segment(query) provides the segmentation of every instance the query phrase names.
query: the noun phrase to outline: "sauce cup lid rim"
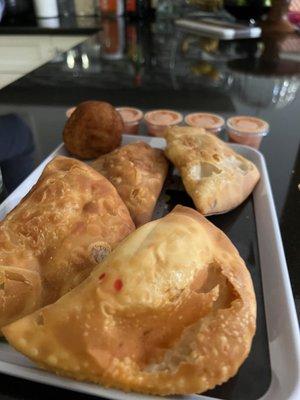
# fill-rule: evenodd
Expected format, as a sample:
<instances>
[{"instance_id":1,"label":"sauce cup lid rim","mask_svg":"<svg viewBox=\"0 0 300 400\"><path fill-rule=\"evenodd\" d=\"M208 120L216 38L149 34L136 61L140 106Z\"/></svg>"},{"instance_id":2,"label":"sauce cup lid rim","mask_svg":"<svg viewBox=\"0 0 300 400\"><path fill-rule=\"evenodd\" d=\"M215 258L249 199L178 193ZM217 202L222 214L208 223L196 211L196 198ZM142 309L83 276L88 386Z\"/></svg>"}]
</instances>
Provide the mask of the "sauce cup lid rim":
<instances>
[{"instance_id":1,"label":"sauce cup lid rim","mask_svg":"<svg viewBox=\"0 0 300 400\"><path fill-rule=\"evenodd\" d=\"M225 125L225 121L223 117L219 115L214 113L204 112L192 112L194 113L190 113L185 116L184 120L189 126L190 124L190 122L188 121L192 116L201 114L204 116L212 116L217 118L218 120L218 122L217 122L210 127L202 127L205 129L209 130L213 130L217 129L221 130L224 125ZM194 124L193 126L195 126Z\"/></svg>"},{"instance_id":2,"label":"sauce cup lid rim","mask_svg":"<svg viewBox=\"0 0 300 400\"><path fill-rule=\"evenodd\" d=\"M116 107L116 109L121 115L120 110L132 110L137 113L136 114L134 118L130 120L123 120L124 124L135 124L139 122L143 117L144 115L143 111L137 108L128 106L120 106Z\"/></svg>"},{"instance_id":3,"label":"sauce cup lid rim","mask_svg":"<svg viewBox=\"0 0 300 400\"><path fill-rule=\"evenodd\" d=\"M260 118L251 116L241 115L239 116L234 116L227 119L226 123L226 127L234 133L240 136L246 136L244 135L251 136L265 136L268 134L269 130L269 123ZM245 118L247 119L254 120L262 122L263 126L255 131L248 131L245 129L240 129L235 126L231 122L237 118Z\"/></svg>"},{"instance_id":4,"label":"sauce cup lid rim","mask_svg":"<svg viewBox=\"0 0 300 400\"><path fill-rule=\"evenodd\" d=\"M182 122L183 121L183 117L182 113L179 112L174 110L168 109L154 109L156 110L151 110L145 113L144 116L145 121L150 124L156 126L169 126L178 124ZM169 112L176 115L177 117L177 119L176 119L170 123L166 124L161 124L153 122L150 119L149 121L149 117L151 114L162 111L163 112Z\"/></svg>"}]
</instances>

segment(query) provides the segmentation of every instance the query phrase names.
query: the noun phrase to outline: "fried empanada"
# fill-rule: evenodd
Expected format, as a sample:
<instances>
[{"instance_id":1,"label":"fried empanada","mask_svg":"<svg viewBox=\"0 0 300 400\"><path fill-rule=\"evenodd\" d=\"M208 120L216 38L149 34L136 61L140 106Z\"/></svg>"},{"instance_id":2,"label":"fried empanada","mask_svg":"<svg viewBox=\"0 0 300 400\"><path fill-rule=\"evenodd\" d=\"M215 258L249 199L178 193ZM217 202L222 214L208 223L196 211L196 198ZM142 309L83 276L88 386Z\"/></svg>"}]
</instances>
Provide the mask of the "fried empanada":
<instances>
[{"instance_id":1,"label":"fried empanada","mask_svg":"<svg viewBox=\"0 0 300 400\"><path fill-rule=\"evenodd\" d=\"M127 237L102 263L97 266L83 283L54 303L4 328L4 335L11 345L41 366L58 374L125 390L164 395L171 394L200 393L226 381L235 374L249 353L256 324L256 302L250 274L232 243L222 232L196 211L178 205L172 212L163 218L144 225Z\"/></svg>"},{"instance_id":2,"label":"fried empanada","mask_svg":"<svg viewBox=\"0 0 300 400\"><path fill-rule=\"evenodd\" d=\"M0 224L0 327L9 323L45 305L55 301L61 296L77 285L88 276L92 268L120 241L135 228L127 209L116 190L107 179L85 164L74 159L58 156L47 165L37 183L21 202Z\"/></svg>"},{"instance_id":3,"label":"fried empanada","mask_svg":"<svg viewBox=\"0 0 300 400\"><path fill-rule=\"evenodd\" d=\"M128 208L134 222L137 227L145 223L150 221L158 198L167 174L168 167L168 163L163 154L162 150L154 148L143 142L135 142L117 149L110 153L98 158L92 165L95 169L104 175L116 188L120 196Z\"/></svg>"},{"instance_id":4,"label":"fried empanada","mask_svg":"<svg viewBox=\"0 0 300 400\"><path fill-rule=\"evenodd\" d=\"M204 215L210 215L227 212L241 204L252 192L260 177L259 171L253 163L235 152L224 142L215 136L200 128L186 127L174 127L168 129L166 134L167 146L165 150L166 155L178 169L181 175L183 183L187 192L191 197L197 209Z\"/></svg>"}]
</instances>

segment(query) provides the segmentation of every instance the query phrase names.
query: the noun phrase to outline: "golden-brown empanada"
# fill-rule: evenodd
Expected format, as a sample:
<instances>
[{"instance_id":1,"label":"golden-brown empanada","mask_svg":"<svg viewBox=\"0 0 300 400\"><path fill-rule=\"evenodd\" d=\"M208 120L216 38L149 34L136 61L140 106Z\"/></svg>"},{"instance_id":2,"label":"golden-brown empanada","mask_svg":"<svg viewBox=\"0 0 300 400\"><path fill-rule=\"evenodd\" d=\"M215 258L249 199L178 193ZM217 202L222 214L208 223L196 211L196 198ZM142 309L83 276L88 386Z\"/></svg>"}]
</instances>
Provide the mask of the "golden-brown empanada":
<instances>
[{"instance_id":1,"label":"golden-brown empanada","mask_svg":"<svg viewBox=\"0 0 300 400\"><path fill-rule=\"evenodd\" d=\"M256 302L250 274L234 246L224 234L196 211L178 205L174 211L163 218L144 225L127 237L102 263L97 266L83 283L54 303L4 328L3 332L9 343L43 367L63 375L125 390L164 395L202 392L226 381L235 374L249 353L256 324Z\"/></svg>"},{"instance_id":2,"label":"golden-brown empanada","mask_svg":"<svg viewBox=\"0 0 300 400\"><path fill-rule=\"evenodd\" d=\"M143 142L136 142L124 146L98 158L92 165L98 171L104 175L116 188L120 196L127 206L134 222L137 227L145 223L150 221L158 198L167 174L168 167L168 163L161 150L154 148Z\"/></svg>"},{"instance_id":3,"label":"golden-brown empanada","mask_svg":"<svg viewBox=\"0 0 300 400\"><path fill-rule=\"evenodd\" d=\"M178 169L180 173L186 190L191 197L197 209L204 215L208 215L224 213L238 206L250 195L259 179L260 175L258 170L254 164L237 153L233 150L224 142L213 135L200 128L186 127L174 127L168 129L165 136L167 141L167 146L165 150L166 155Z\"/></svg>"},{"instance_id":4,"label":"golden-brown empanada","mask_svg":"<svg viewBox=\"0 0 300 400\"><path fill-rule=\"evenodd\" d=\"M85 164L74 159L58 156L47 165L37 183L21 202L0 224L0 327L56 300L87 277L92 269L117 243L135 229L127 209L116 190L107 179Z\"/></svg>"}]
</instances>

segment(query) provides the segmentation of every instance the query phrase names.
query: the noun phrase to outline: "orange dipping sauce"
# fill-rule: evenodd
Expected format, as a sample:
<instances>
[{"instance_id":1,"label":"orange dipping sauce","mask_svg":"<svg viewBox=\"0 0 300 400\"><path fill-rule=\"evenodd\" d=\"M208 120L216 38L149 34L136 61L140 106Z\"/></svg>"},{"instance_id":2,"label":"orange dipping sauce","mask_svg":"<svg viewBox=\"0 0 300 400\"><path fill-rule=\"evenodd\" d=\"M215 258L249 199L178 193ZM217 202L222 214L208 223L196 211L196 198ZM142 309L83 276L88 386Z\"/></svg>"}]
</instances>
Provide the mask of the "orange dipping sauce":
<instances>
[{"instance_id":1,"label":"orange dipping sauce","mask_svg":"<svg viewBox=\"0 0 300 400\"><path fill-rule=\"evenodd\" d=\"M120 114L123 120L124 126L124 133L133 134L138 134L139 126L140 123L143 117L143 112L140 110L136 108L128 107L118 107L117 110Z\"/></svg>"},{"instance_id":2,"label":"orange dipping sauce","mask_svg":"<svg viewBox=\"0 0 300 400\"><path fill-rule=\"evenodd\" d=\"M269 124L265 121L259 118L248 116L235 116L237 117L232 117L227 120L227 133L229 137L229 141L231 142L243 144L258 149L260 146L263 137L267 135L269 131Z\"/></svg>"},{"instance_id":3,"label":"orange dipping sauce","mask_svg":"<svg viewBox=\"0 0 300 400\"><path fill-rule=\"evenodd\" d=\"M220 116L216 114L208 113L196 112L198 113L194 113L188 114L185 118L185 123L190 126L195 127L203 128L207 130L212 133L217 134L223 127L225 123L224 119Z\"/></svg>"},{"instance_id":4,"label":"orange dipping sauce","mask_svg":"<svg viewBox=\"0 0 300 400\"><path fill-rule=\"evenodd\" d=\"M158 110L154 110L146 113L144 118L147 125L149 135L163 137L165 129L169 126L179 125L183 121L183 117L181 113L171 110L167 110L162 109Z\"/></svg>"}]
</instances>

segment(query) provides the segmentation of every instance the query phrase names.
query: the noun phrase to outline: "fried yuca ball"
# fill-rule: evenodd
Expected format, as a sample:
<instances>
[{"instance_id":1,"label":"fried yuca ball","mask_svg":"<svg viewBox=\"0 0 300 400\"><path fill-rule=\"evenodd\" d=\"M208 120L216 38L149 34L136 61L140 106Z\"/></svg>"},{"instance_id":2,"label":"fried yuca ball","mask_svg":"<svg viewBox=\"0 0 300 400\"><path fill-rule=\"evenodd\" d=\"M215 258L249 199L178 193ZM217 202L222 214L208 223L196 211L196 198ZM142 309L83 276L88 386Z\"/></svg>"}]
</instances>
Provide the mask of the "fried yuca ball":
<instances>
[{"instance_id":1,"label":"fried yuca ball","mask_svg":"<svg viewBox=\"0 0 300 400\"><path fill-rule=\"evenodd\" d=\"M113 150L121 144L121 136L123 129L123 122L121 117L114 107L109 103L98 101L86 101L78 105L75 110L66 122L63 133L63 138L65 145L69 152L77 156L82 159L91 159L107 153Z\"/></svg>"}]
</instances>

